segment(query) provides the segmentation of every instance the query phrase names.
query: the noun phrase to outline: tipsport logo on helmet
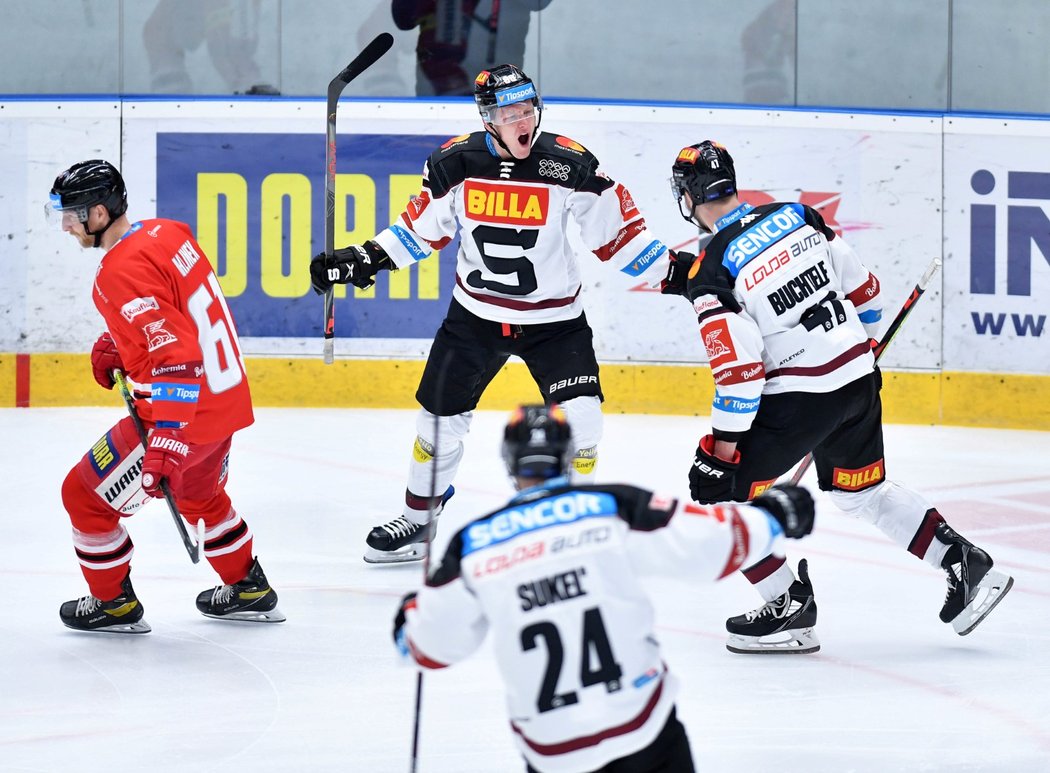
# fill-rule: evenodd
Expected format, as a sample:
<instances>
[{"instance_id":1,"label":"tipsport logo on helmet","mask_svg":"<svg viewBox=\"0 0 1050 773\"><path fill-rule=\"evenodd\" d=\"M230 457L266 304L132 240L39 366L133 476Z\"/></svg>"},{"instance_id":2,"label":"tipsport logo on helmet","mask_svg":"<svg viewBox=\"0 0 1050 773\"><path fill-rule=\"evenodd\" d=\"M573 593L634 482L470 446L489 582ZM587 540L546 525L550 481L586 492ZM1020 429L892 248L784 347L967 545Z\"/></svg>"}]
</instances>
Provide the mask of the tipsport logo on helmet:
<instances>
[{"instance_id":1,"label":"tipsport logo on helmet","mask_svg":"<svg viewBox=\"0 0 1050 773\"><path fill-rule=\"evenodd\" d=\"M537 95L534 85L530 83L525 85L502 90L495 93L497 107L500 107L535 98Z\"/></svg>"}]
</instances>

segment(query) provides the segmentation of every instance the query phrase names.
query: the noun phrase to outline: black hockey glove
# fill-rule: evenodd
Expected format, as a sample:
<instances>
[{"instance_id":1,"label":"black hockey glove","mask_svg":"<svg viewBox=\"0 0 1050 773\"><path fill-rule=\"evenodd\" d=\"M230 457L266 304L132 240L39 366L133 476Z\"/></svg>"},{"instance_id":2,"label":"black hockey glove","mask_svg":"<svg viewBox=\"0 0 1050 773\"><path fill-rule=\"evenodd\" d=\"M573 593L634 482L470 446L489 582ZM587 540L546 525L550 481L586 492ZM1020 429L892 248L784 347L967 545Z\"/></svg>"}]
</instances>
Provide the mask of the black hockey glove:
<instances>
[{"instance_id":1,"label":"black hockey glove","mask_svg":"<svg viewBox=\"0 0 1050 773\"><path fill-rule=\"evenodd\" d=\"M669 251L669 268L666 276L661 282L660 293L668 295L685 295L688 273L696 257L693 253Z\"/></svg>"},{"instance_id":2,"label":"black hockey glove","mask_svg":"<svg viewBox=\"0 0 1050 773\"><path fill-rule=\"evenodd\" d=\"M352 245L346 248L337 250L329 260L323 252L313 257L310 265L311 283L315 292L320 295L325 293L335 284L352 284L361 289L366 289L374 284L374 277L380 270L392 268L392 263L383 249L371 239L360 245Z\"/></svg>"},{"instance_id":3,"label":"black hockey glove","mask_svg":"<svg viewBox=\"0 0 1050 773\"><path fill-rule=\"evenodd\" d=\"M689 471L689 484L692 499L701 504L710 504L731 500L735 481L735 475L740 463L740 452L734 452L734 458L730 461L718 458L714 454L714 436L706 435L701 440L696 451L694 462Z\"/></svg>"},{"instance_id":4,"label":"black hockey glove","mask_svg":"<svg viewBox=\"0 0 1050 773\"><path fill-rule=\"evenodd\" d=\"M813 498L805 488L796 485L785 484L774 486L753 500L752 505L766 510L782 527L787 538L798 539L811 533L814 526L815 513Z\"/></svg>"},{"instance_id":5,"label":"black hockey glove","mask_svg":"<svg viewBox=\"0 0 1050 773\"><path fill-rule=\"evenodd\" d=\"M417 594L416 592L410 592L403 597L400 604L394 619L393 638L395 645L403 656L407 656L409 653L407 644L403 633L403 629L406 623L406 609L414 605Z\"/></svg>"}]
</instances>

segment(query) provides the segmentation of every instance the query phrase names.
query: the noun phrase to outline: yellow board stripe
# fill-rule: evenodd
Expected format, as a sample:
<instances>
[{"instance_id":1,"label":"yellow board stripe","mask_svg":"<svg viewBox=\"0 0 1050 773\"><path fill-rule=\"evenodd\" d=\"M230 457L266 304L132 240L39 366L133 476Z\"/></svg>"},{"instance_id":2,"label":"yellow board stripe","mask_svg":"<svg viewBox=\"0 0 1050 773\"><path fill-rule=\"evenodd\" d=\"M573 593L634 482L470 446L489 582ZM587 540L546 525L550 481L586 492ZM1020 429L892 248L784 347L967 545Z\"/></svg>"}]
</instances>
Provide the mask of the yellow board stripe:
<instances>
[{"instance_id":1,"label":"yellow board stripe","mask_svg":"<svg viewBox=\"0 0 1050 773\"><path fill-rule=\"evenodd\" d=\"M942 372L884 371L883 403L886 422L904 424L940 424L1038 430L1050 430L1050 376L1039 375ZM258 407L416 408L415 393L425 363L419 360L343 359L326 367L319 358L257 357L246 360L254 403ZM606 413L709 415L714 388L708 367L614 363L602 365L601 374ZM119 395L100 389L93 380L87 354L34 354L30 360L30 405L38 407L73 406L121 406ZM521 403L537 401L542 397L523 363L506 364L482 398L479 410L509 410ZM14 354L0 353L0 407L14 406L15 377Z\"/></svg>"}]
</instances>

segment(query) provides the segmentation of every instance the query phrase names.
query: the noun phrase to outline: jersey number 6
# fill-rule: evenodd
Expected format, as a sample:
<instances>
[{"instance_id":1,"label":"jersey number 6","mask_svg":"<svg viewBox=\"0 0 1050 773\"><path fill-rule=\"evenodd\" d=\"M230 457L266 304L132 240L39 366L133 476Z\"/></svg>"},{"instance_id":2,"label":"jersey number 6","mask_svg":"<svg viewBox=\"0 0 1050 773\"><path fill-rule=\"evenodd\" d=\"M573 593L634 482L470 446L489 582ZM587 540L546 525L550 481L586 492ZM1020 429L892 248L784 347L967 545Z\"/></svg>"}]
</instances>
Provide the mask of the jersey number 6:
<instances>
[{"instance_id":1,"label":"jersey number 6","mask_svg":"<svg viewBox=\"0 0 1050 773\"><path fill-rule=\"evenodd\" d=\"M622 668L614 657L599 609L595 607L584 611L582 649L579 677L581 686L585 688L597 684L604 684L608 693L621 689ZM523 650L529 651L537 647L539 640L543 638L548 654L548 659L537 703L538 712L542 713L577 703L579 698L574 690L558 694L557 686L564 660L564 650L558 629L553 622L546 621L533 624L522 629L520 637ZM597 662L592 669L592 653Z\"/></svg>"},{"instance_id":2,"label":"jersey number 6","mask_svg":"<svg viewBox=\"0 0 1050 773\"><path fill-rule=\"evenodd\" d=\"M216 395L234 387L243 380L243 365L235 331L232 324L228 307L214 274L208 274L207 283L202 283L188 300L188 310L198 329L198 340L202 353L203 366L209 390ZM215 301L220 305L219 319L212 324L209 310Z\"/></svg>"}]
</instances>

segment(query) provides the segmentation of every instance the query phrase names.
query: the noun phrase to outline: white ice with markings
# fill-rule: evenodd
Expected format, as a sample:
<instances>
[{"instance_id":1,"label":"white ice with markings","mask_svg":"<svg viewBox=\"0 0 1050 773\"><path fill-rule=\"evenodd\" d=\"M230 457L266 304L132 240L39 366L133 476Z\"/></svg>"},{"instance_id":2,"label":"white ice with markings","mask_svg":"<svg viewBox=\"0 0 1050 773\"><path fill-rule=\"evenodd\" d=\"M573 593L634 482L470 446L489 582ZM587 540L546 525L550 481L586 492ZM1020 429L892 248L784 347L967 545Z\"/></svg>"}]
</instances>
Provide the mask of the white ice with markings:
<instances>
[{"instance_id":1,"label":"white ice with markings","mask_svg":"<svg viewBox=\"0 0 1050 773\"><path fill-rule=\"evenodd\" d=\"M229 491L255 534L256 550L289 620L276 626L206 620L193 607L196 593L219 582L206 565L191 565L162 503L152 504L125 522L136 544L132 578L153 633L136 637L71 632L58 621L59 604L85 593L59 491L65 472L123 412L116 402L112 409L0 409L0 539L6 612L0 618L0 772L127 771L409 771L415 673L397 659L389 635L397 600L420 582L420 564L371 567L360 560L368 528L399 513L415 422L413 411L264 409L234 443ZM678 711L687 726L698 768L710 771L1047 771L1050 761L1050 433L961 428L888 426L888 474L928 496L957 530L982 545L1017 582L1012 591L974 633L962 638L937 619L946 586L943 575L896 547L872 527L841 514L820 494L816 534L788 555L808 558L819 609L820 653L809 656L739 656L724 650L724 618L758 606L759 598L740 576L703 588L671 580L649 580L666 660L684 683ZM420 764L422 773L490 773L525 769L513 747L491 650L485 647L470 661L425 677ZM705 418L608 416L597 476L681 494L696 439L708 428ZM484 412L475 419L453 498L442 517L437 548L468 518L501 504L510 492L497 450L505 414Z\"/></svg>"}]
</instances>

